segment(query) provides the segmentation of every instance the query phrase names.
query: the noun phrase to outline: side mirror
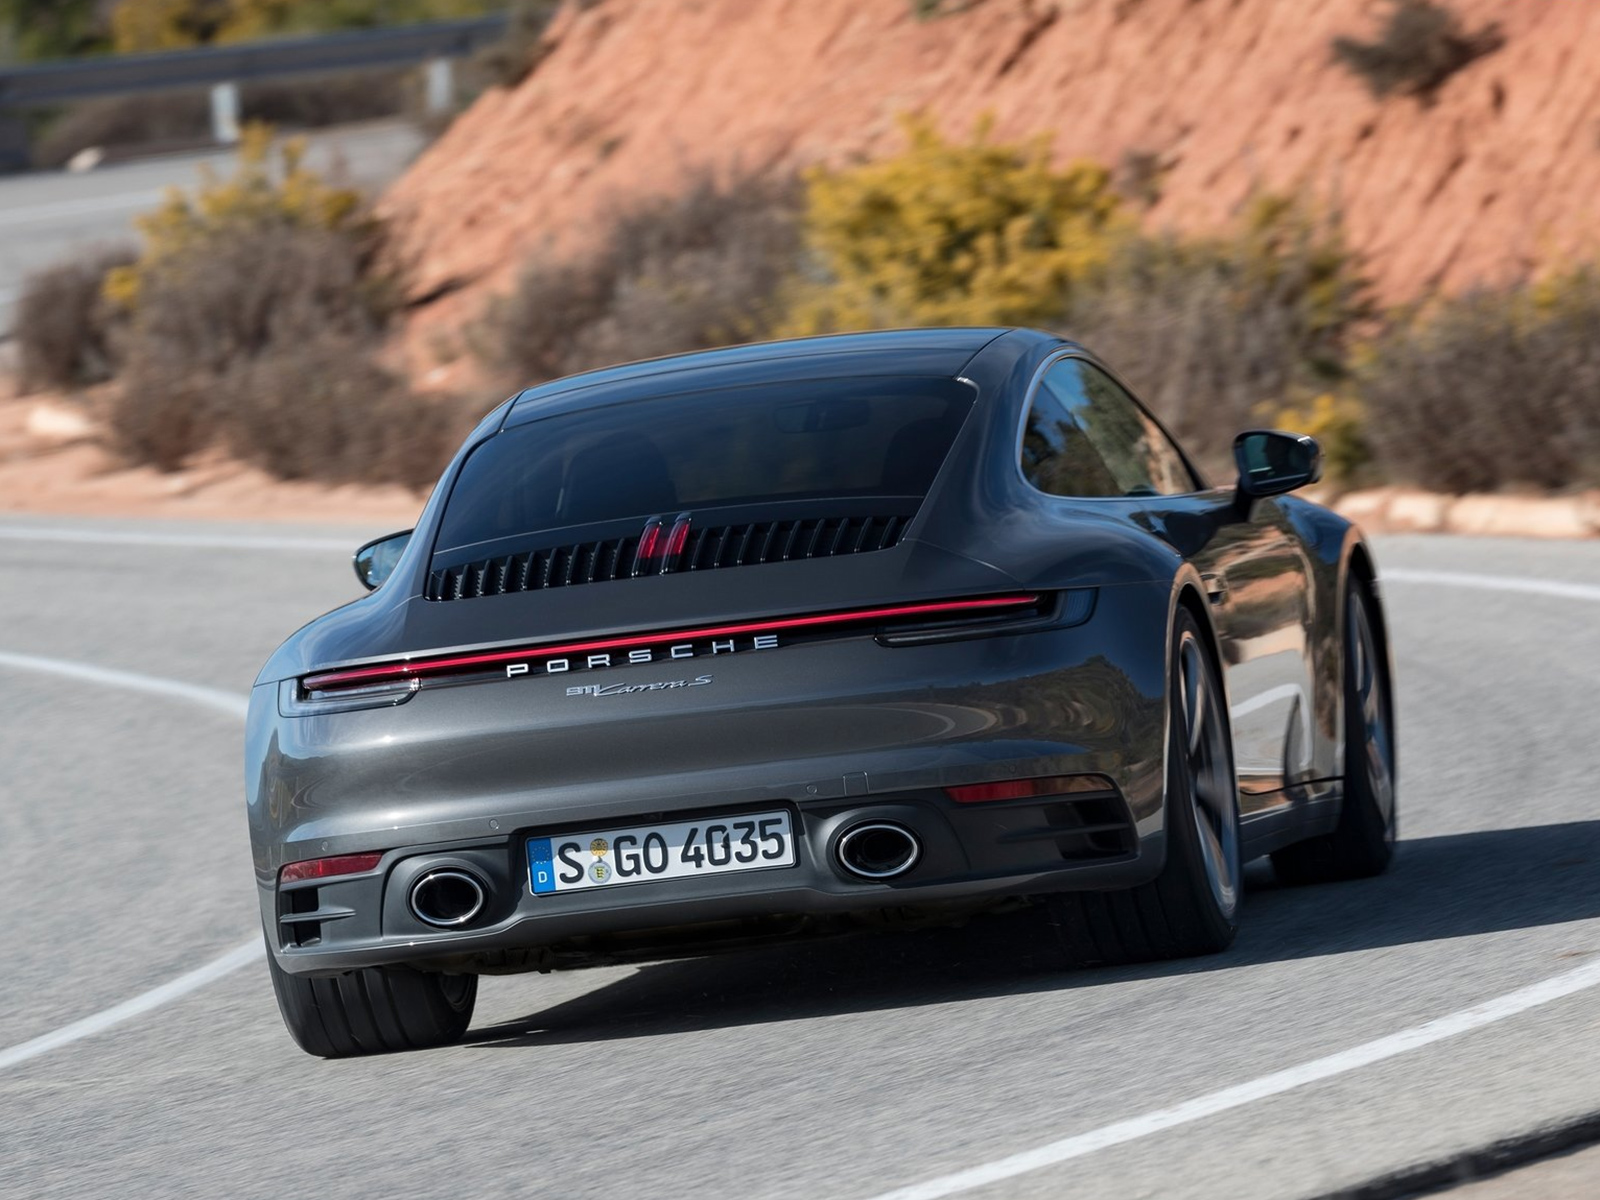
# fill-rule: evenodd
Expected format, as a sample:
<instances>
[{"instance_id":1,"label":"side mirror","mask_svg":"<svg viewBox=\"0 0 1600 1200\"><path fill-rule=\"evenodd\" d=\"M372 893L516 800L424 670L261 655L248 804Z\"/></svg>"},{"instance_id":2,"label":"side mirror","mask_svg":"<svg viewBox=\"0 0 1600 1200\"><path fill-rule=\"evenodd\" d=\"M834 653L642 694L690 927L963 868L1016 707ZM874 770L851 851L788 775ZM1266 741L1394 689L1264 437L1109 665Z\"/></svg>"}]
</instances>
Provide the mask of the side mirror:
<instances>
[{"instance_id":1,"label":"side mirror","mask_svg":"<svg viewBox=\"0 0 1600 1200\"><path fill-rule=\"evenodd\" d=\"M1322 469L1322 451L1317 442L1310 436L1270 430L1251 430L1240 434L1234 441L1233 449L1238 471L1238 492L1241 498L1252 499L1283 494L1320 480Z\"/></svg>"},{"instance_id":2,"label":"side mirror","mask_svg":"<svg viewBox=\"0 0 1600 1200\"><path fill-rule=\"evenodd\" d=\"M414 531L406 530L375 539L361 546L355 553L353 559L354 570L361 583L369 590L374 590L389 578L408 544Z\"/></svg>"}]
</instances>

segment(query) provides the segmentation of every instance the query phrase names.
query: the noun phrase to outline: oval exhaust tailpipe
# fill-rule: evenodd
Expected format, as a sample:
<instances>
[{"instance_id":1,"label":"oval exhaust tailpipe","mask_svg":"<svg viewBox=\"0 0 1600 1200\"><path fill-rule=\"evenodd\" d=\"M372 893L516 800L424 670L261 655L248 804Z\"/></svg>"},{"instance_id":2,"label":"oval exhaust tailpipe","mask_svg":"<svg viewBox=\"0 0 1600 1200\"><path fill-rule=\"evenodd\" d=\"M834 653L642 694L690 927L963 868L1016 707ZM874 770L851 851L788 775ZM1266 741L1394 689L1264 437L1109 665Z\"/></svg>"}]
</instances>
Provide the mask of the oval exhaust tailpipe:
<instances>
[{"instance_id":1,"label":"oval exhaust tailpipe","mask_svg":"<svg viewBox=\"0 0 1600 1200\"><path fill-rule=\"evenodd\" d=\"M409 896L409 909L422 923L441 928L458 927L469 922L481 912L486 902L486 888L480 879L467 871L451 868L440 868L425 873L412 885Z\"/></svg>"},{"instance_id":2,"label":"oval exhaust tailpipe","mask_svg":"<svg viewBox=\"0 0 1600 1200\"><path fill-rule=\"evenodd\" d=\"M842 835L835 846L835 856L844 870L859 878L877 880L894 878L910 870L920 858L921 848L919 840L909 829L897 824L878 822L855 826Z\"/></svg>"}]
</instances>

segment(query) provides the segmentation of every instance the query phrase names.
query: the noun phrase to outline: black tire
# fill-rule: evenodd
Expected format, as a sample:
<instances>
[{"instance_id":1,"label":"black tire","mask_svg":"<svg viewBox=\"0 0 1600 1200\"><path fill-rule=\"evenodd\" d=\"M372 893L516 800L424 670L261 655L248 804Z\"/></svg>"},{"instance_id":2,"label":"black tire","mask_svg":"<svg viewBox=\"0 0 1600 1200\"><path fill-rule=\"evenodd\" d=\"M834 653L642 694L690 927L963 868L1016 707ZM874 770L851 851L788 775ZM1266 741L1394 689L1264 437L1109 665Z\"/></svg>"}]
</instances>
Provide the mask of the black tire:
<instances>
[{"instance_id":1,"label":"black tire","mask_svg":"<svg viewBox=\"0 0 1600 1200\"><path fill-rule=\"evenodd\" d=\"M1120 891L1059 893L1045 901L1066 957L1073 966L1109 965L1197 956L1223 951L1234 941L1242 889L1238 825L1238 798L1228 714L1215 658L1192 612L1180 608L1173 630L1170 671L1166 798L1166 863L1160 875L1148 884Z\"/></svg>"},{"instance_id":2,"label":"black tire","mask_svg":"<svg viewBox=\"0 0 1600 1200\"><path fill-rule=\"evenodd\" d=\"M1291 845L1271 855L1275 873L1284 883L1299 885L1372 877L1384 872L1392 859L1397 823L1392 703L1387 665L1375 634L1373 600L1366 586L1354 577L1346 595L1343 678L1344 738L1344 793L1338 823L1332 832Z\"/></svg>"},{"instance_id":3,"label":"black tire","mask_svg":"<svg viewBox=\"0 0 1600 1200\"><path fill-rule=\"evenodd\" d=\"M268 965L280 1011L291 1036L306 1053L326 1058L338 1058L440 1046L458 1041L468 1028L476 997L478 976L431 974L404 967L365 968L332 977L310 978L293 975L279 968L269 949Z\"/></svg>"}]
</instances>

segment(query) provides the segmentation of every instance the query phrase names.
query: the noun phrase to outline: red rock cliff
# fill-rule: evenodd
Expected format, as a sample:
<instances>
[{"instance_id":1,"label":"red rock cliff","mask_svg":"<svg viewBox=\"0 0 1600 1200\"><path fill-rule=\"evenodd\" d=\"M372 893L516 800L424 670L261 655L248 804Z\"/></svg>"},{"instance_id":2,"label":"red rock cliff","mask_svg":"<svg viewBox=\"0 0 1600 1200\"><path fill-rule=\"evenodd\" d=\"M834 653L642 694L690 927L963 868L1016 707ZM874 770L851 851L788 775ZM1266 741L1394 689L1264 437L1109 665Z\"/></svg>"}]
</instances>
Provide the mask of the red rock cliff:
<instances>
[{"instance_id":1,"label":"red rock cliff","mask_svg":"<svg viewBox=\"0 0 1600 1200\"><path fill-rule=\"evenodd\" d=\"M1499 21L1506 44L1449 78L1430 107L1399 97L1379 103L1329 53L1335 35L1371 36L1382 9L1368 0L977 0L958 13L918 22L906 0L602 0L562 11L548 33L549 54L524 85L486 95L428 150L385 199L386 210L404 219L406 250L419 269L417 295L450 297L435 307L440 318L460 319L509 282L521 255L540 244L580 241L597 210L616 197L673 187L695 167L799 165L888 152L898 143L897 114L922 110L953 134L964 134L980 114L993 113L999 138L1049 132L1059 160L1087 156L1114 166L1129 151L1158 155L1170 168L1151 221L1184 229L1215 227L1225 221L1254 185L1303 189L1338 204L1386 299L1404 299L1436 286L1455 288L1593 253L1600 192L1600 5L1589 0L1450 0L1469 30Z\"/></svg>"}]
</instances>

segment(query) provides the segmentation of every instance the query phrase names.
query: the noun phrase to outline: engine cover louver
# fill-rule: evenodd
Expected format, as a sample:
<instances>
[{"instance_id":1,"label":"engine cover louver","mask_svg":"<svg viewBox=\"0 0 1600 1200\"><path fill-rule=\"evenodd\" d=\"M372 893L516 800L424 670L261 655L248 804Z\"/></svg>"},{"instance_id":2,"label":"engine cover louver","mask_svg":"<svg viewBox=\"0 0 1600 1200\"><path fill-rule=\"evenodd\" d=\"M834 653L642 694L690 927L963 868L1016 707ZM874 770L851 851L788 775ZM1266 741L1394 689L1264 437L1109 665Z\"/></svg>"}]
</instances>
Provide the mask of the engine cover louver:
<instances>
[{"instance_id":1,"label":"engine cover louver","mask_svg":"<svg viewBox=\"0 0 1600 1200\"><path fill-rule=\"evenodd\" d=\"M902 515L789 520L725 525L691 530L678 552L649 557L639 570L640 535L546 548L484 559L431 571L426 592L427 600L447 601L625 579L641 575L658 575L854 554L886 549L898 543L908 521Z\"/></svg>"}]
</instances>

